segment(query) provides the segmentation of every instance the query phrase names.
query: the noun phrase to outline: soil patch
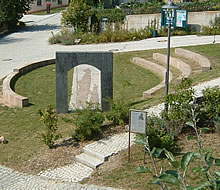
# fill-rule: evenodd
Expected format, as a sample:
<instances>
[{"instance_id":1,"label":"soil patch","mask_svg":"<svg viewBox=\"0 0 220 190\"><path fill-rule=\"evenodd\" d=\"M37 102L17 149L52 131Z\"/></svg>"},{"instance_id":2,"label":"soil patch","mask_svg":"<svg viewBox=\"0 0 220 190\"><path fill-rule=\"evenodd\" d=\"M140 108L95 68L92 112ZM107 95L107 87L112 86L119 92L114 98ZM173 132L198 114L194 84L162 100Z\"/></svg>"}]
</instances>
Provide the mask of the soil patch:
<instances>
[{"instance_id":1,"label":"soil patch","mask_svg":"<svg viewBox=\"0 0 220 190\"><path fill-rule=\"evenodd\" d=\"M158 186L151 184L152 176L151 174L135 174L134 172L137 167L144 165L153 169L152 162L146 153L146 164L143 164L143 150L141 146L134 145L131 149L131 163L128 163L128 157L127 150L122 151L116 155L113 156L96 170L93 175L83 181L83 183L96 185L103 186L108 186L116 188L129 189L135 190L152 189L159 189ZM208 147L212 148L214 157L219 158L220 156L220 135L217 133L209 133L207 134L203 134L202 137L204 147ZM183 134L179 137L178 144L181 149L181 151L177 153L177 159L180 159L184 152L188 152L197 151L198 146L197 146L196 142L192 140L188 142L187 137L189 135ZM164 170L169 169L173 169L169 165L165 158L158 161L158 168L164 167ZM189 183L195 184L200 182L197 180L202 180L202 177L197 179L196 177L192 176L188 178ZM192 166L196 163L192 163Z\"/></svg>"},{"instance_id":2,"label":"soil patch","mask_svg":"<svg viewBox=\"0 0 220 190\"><path fill-rule=\"evenodd\" d=\"M53 169L76 163L75 162L75 156L81 153L84 146L85 146L90 143L95 142L93 141L77 142L73 140L75 139L69 138L64 138L66 139L61 139L55 144L55 148L49 150L46 146L40 150L37 154L17 168L13 168L21 172L27 173L30 174L37 174L42 171L44 171L48 169ZM107 126L103 126L103 138L112 135L123 132L125 132L125 128L121 126L117 126L105 125Z\"/></svg>"}]
</instances>

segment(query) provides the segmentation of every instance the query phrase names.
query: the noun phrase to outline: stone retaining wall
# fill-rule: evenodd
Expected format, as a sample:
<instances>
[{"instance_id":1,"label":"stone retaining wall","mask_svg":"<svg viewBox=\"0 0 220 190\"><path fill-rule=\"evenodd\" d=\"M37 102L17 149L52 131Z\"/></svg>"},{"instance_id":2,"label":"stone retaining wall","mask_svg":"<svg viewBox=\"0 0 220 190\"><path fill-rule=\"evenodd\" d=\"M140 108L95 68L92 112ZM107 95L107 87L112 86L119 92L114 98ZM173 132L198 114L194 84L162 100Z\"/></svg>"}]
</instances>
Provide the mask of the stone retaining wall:
<instances>
[{"instance_id":1,"label":"stone retaining wall","mask_svg":"<svg viewBox=\"0 0 220 190\"><path fill-rule=\"evenodd\" d=\"M14 86L17 80L20 76L29 72L37 68L55 63L55 59L51 59L53 60L47 60L29 64L17 69L14 69L13 72L6 77L3 82L3 98L6 103L12 106L19 107L23 108L21 107L27 106L29 105L29 101L27 97L24 97L15 93L14 90Z\"/></svg>"},{"instance_id":2,"label":"stone retaining wall","mask_svg":"<svg viewBox=\"0 0 220 190\"><path fill-rule=\"evenodd\" d=\"M143 93L143 97L145 98L152 95L153 93L162 88L165 86L165 78L166 68L163 67L155 63L149 61L142 58L136 57L134 57L133 60L133 62L137 65L147 69L162 77L163 79L163 81L161 83L154 87L144 92ZM171 81L173 77L172 72L169 72L169 82Z\"/></svg>"},{"instance_id":3,"label":"stone retaining wall","mask_svg":"<svg viewBox=\"0 0 220 190\"><path fill-rule=\"evenodd\" d=\"M190 60L194 61L201 66L201 70L202 72L206 72L210 70L211 66L211 64L209 60L205 57L201 55L191 51L181 48L176 48L175 50L175 54L179 56L187 59L192 59Z\"/></svg>"},{"instance_id":4,"label":"stone retaining wall","mask_svg":"<svg viewBox=\"0 0 220 190\"><path fill-rule=\"evenodd\" d=\"M182 77L189 77L189 76L191 73L192 72L191 69L190 65L189 65L186 63L180 60L173 57L170 57L170 65L178 69L182 74L182 75L178 77L178 79L182 79ZM154 53L153 55L153 59L159 62L164 63L166 64L167 62L167 55L162 54L158 53Z\"/></svg>"},{"instance_id":5,"label":"stone retaining wall","mask_svg":"<svg viewBox=\"0 0 220 190\"><path fill-rule=\"evenodd\" d=\"M121 27L128 30L135 29L137 30L142 29L148 26L154 26L155 24L155 29L160 29L161 25L161 14L142 14L140 15L127 15L124 23ZM196 32L200 32L202 26L209 26L211 21L215 22L214 21L216 17L220 17L220 11L206 11L202 12L189 12L188 15L188 25L192 28L196 30Z\"/></svg>"}]
</instances>

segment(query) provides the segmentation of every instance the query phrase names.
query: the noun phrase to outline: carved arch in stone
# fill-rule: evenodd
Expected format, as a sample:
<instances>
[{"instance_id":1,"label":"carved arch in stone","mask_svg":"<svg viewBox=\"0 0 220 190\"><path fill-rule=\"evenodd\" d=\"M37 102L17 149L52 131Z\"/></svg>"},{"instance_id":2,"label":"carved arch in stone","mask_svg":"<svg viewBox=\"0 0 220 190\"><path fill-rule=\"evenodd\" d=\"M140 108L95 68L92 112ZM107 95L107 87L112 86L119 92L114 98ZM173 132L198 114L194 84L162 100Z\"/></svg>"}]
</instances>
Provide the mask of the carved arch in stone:
<instances>
[{"instance_id":1,"label":"carved arch in stone","mask_svg":"<svg viewBox=\"0 0 220 190\"><path fill-rule=\"evenodd\" d=\"M96 68L101 71L101 102L102 110L104 111L108 111L109 109L109 104L108 99L112 99L113 97L113 53L111 52L63 52L59 51L57 52L56 53L56 109L57 113L67 113L68 111L68 71L73 68L79 65L84 64L90 65Z\"/></svg>"}]
</instances>

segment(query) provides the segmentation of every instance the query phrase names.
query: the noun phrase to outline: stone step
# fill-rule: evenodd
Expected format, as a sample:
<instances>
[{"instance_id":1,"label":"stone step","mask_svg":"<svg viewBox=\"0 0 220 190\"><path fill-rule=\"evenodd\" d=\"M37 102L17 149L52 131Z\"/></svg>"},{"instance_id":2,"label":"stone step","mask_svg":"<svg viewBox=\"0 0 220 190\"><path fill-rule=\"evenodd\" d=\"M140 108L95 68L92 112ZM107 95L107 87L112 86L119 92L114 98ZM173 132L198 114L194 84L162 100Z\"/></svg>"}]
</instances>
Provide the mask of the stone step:
<instances>
[{"instance_id":1,"label":"stone step","mask_svg":"<svg viewBox=\"0 0 220 190\"><path fill-rule=\"evenodd\" d=\"M85 147L84 146L83 151L84 153L99 160L104 161L108 158L106 157L102 154L101 154L98 152L89 148Z\"/></svg>"},{"instance_id":2,"label":"stone step","mask_svg":"<svg viewBox=\"0 0 220 190\"><path fill-rule=\"evenodd\" d=\"M77 161L82 163L90 167L95 169L99 166L104 163L104 161L96 158L85 153L80 153L82 154L78 155L75 157Z\"/></svg>"}]
</instances>

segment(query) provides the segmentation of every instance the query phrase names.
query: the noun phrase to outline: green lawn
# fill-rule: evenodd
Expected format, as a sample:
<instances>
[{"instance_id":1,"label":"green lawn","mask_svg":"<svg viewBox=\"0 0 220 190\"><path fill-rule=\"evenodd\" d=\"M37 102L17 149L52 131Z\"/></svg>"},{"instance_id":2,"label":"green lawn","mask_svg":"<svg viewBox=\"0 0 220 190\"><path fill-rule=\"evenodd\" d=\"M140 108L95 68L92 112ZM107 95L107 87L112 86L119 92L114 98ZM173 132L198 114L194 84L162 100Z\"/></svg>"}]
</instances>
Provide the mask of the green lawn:
<instances>
[{"instance_id":1,"label":"green lawn","mask_svg":"<svg viewBox=\"0 0 220 190\"><path fill-rule=\"evenodd\" d=\"M9 142L8 144L0 146L0 164L8 166L17 169L36 154L40 151L44 151L46 147L41 141L41 134L43 131L43 124L39 120L39 114L37 114L38 109L44 110L48 104L52 104L55 108L55 65L43 67L35 70L20 77L16 83L15 88L16 93L20 94L29 98L31 105L22 109L18 108L8 108L1 105L0 108L0 135L5 137ZM120 59L124 56L117 54L114 59L115 63L114 66L114 98L120 97L121 93L124 89L124 85L129 81L132 85L125 89L125 91L128 101L133 101L141 98L143 90L145 90L154 86L160 82L160 79L149 71L136 66L128 61L130 60L120 61ZM72 117L60 114L58 123L59 133L61 133L63 137L71 136L74 130L74 126L69 123L65 123L62 119L62 117ZM69 78L69 94L71 91L70 87L72 80L72 76L73 70L71 70L68 76ZM152 81L148 84L144 81ZM136 84L138 80L140 83Z\"/></svg>"},{"instance_id":2,"label":"green lawn","mask_svg":"<svg viewBox=\"0 0 220 190\"><path fill-rule=\"evenodd\" d=\"M40 116L36 113L39 109L44 110L49 103L55 106L55 65L51 65L49 66L43 67L26 74L19 78L16 84L15 89L17 93L29 98L31 105L22 109L20 108L10 108L0 105L0 136L4 136L9 142L8 144L0 145L0 164L17 169L21 166L25 165L25 162L30 159L40 151L44 151L48 148L41 142L41 134L43 130L43 125L39 120ZM114 99L120 98L124 94L128 102L132 103L134 108L145 108L163 101L165 92L164 88L160 90L154 95L145 100L141 97L143 92L160 83L161 79L148 71L131 63L132 57L137 56L152 60L152 52L159 52L166 53L166 50L156 50L122 53L114 54ZM208 57L212 63L212 70L206 73L198 74L194 72L192 76L194 84L203 81L212 79L220 76L220 56L219 52L220 48L220 44L210 44L212 45L195 46L186 48L200 53ZM63 121L61 117L72 117L60 114L58 124L59 131L63 137L67 137L71 135L75 127L71 124ZM180 73L171 67L171 68L176 78ZM72 70L69 74L69 85L71 84L72 76ZM175 83L175 81L171 83L170 90L172 90L172 88ZM171 52L173 55L173 50Z\"/></svg>"}]
</instances>

